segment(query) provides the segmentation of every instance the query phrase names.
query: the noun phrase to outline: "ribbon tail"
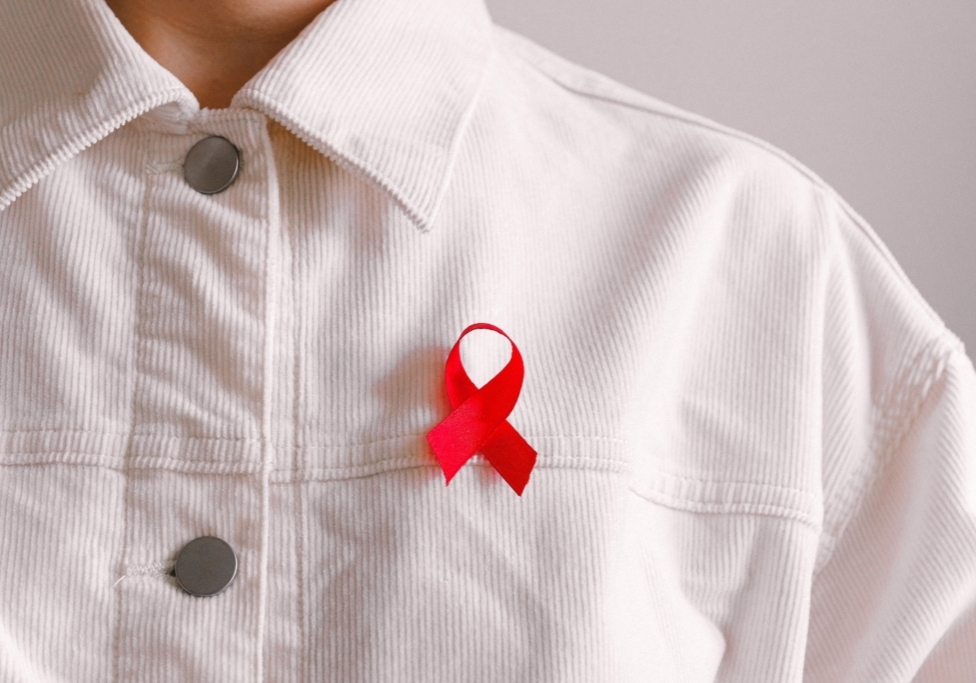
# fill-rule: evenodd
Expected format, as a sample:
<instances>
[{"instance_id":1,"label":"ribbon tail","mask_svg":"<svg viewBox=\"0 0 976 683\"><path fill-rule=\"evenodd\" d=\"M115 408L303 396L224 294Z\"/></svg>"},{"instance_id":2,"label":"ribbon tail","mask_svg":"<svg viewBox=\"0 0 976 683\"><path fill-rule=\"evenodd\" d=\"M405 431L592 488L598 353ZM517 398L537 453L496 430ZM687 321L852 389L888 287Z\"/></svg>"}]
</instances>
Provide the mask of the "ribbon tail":
<instances>
[{"instance_id":1,"label":"ribbon tail","mask_svg":"<svg viewBox=\"0 0 976 683\"><path fill-rule=\"evenodd\" d=\"M521 496L536 462L537 453L513 427L507 421L502 423L482 446L481 451L488 461L517 494Z\"/></svg>"},{"instance_id":2,"label":"ribbon tail","mask_svg":"<svg viewBox=\"0 0 976 683\"><path fill-rule=\"evenodd\" d=\"M444 473L448 485L460 469L474 453L457 448L450 429L441 429L439 425L427 434L427 440Z\"/></svg>"},{"instance_id":3,"label":"ribbon tail","mask_svg":"<svg viewBox=\"0 0 976 683\"><path fill-rule=\"evenodd\" d=\"M477 394L456 409L429 432L426 437L445 474L448 483L462 466L473 456L497 429L500 417L488 421L484 420L484 413L492 412L484 406L484 394Z\"/></svg>"}]
</instances>

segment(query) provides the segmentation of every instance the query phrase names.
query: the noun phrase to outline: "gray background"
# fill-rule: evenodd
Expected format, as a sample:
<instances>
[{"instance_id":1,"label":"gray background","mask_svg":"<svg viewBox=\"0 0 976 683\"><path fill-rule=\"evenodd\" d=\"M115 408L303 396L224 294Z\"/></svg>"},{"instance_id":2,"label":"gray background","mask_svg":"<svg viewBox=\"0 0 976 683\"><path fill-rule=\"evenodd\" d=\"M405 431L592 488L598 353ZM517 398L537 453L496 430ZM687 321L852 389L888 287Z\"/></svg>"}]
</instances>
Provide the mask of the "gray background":
<instances>
[{"instance_id":1,"label":"gray background","mask_svg":"<svg viewBox=\"0 0 976 683\"><path fill-rule=\"evenodd\" d=\"M496 23L514 30L565 57L651 95L765 139L791 154L831 184L872 225L917 287L951 329L964 340L970 358L976 357L976 72L976 0L875 0L800 2L788 0L742 0L735 2L688 0L486 0Z\"/></svg>"}]
</instances>

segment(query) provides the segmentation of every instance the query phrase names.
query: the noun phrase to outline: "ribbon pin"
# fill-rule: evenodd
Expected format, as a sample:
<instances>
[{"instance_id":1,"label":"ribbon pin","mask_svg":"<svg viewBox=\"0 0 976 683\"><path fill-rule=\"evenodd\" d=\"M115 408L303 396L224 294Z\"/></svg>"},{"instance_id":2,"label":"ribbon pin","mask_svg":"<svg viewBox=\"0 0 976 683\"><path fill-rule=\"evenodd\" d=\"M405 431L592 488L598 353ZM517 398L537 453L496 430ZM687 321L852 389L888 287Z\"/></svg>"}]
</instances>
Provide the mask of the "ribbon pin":
<instances>
[{"instance_id":1,"label":"ribbon pin","mask_svg":"<svg viewBox=\"0 0 976 683\"><path fill-rule=\"evenodd\" d=\"M507 421L520 393L524 376L523 360L515 344L501 329L486 323L475 323L464 330L449 353L445 371L445 384L452 412L427 434L427 439L444 472L448 484L461 467L479 450L508 484L521 496L535 463L537 453ZM480 389L470 380L461 362L460 351L461 342L468 333L479 329L487 329L502 335L511 343L511 358L504 368Z\"/></svg>"}]
</instances>

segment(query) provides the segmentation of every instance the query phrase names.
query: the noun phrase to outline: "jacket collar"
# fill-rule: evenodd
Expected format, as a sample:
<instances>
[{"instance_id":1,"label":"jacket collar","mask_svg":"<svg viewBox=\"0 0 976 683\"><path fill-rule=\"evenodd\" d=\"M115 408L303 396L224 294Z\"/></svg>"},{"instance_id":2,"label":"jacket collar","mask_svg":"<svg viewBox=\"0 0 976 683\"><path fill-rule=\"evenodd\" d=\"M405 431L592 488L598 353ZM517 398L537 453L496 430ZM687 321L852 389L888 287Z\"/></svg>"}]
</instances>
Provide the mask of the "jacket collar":
<instances>
[{"instance_id":1,"label":"jacket collar","mask_svg":"<svg viewBox=\"0 0 976 683\"><path fill-rule=\"evenodd\" d=\"M315 149L389 193L422 230L430 227L451 174L454 158L482 86L491 52L490 20L481 0L337 0L237 94L230 107L255 109L278 121ZM0 211L57 166L131 120L161 105L177 102L191 115L199 109L190 91L142 50L101 0L9 0L0 4L0 25L6 26L0 50Z\"/></svg>"}]
</instances>

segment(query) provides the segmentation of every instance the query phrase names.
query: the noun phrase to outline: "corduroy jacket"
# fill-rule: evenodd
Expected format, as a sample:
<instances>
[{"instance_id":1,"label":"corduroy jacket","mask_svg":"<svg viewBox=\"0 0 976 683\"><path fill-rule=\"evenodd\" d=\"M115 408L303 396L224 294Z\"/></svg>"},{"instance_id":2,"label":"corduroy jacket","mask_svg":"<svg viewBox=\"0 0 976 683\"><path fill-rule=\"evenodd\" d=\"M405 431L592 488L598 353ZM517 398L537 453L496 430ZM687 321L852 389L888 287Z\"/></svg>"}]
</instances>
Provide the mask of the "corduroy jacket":
<instances>
[{"instance_id":1,"label":"corduroy jacket","mask_svg":"<svg viewBox=\"0 0 976 683\"><path fill-rule=\"evenodd\" d=\"M976 676L976 375L962 345L920 296L869 226L813 172L770 145L616 84L493 25L479 0L338 0L240 91L226 110L201 110L191 92L141 50L101 0L4 0L0 5L0 681L7 683L203 682L726 683L962 683ZM463 329L481 321L507 332L524 360L524 382L507 422L538 455L520 496L481 453L465 463L449 485L426 436L456 410L446 393L445 361ZM216 596L185 593L173 570L185 545L207 535L223 539L236 555L236 577ZM202 195L185 180L185 158L207 136L223 136L239 151L240 173L225 192ZM507 363L512 348L502 336L480 329L462 344L463 368L480 388Z\"/></svg>"}]
</instances>

